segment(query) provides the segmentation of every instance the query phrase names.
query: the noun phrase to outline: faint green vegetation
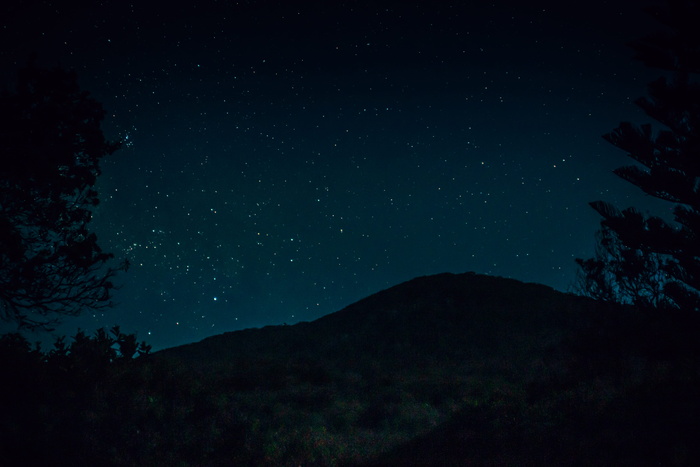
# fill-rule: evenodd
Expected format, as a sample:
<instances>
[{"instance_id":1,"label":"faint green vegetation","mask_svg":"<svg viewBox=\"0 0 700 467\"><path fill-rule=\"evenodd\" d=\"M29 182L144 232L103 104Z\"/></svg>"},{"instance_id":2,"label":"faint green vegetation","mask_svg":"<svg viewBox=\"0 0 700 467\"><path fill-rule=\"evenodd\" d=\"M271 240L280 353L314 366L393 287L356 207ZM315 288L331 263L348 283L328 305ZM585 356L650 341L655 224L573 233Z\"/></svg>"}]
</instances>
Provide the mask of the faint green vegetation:
<instances>
[{"instance_id":1,"label":"faint green vegetation","mask_svg":"<svg viewBox=\"0 0 700 467\"><path fill-rule=\"evenodd\" d=\"M587 465L660 462L671 458L671 465L689 465L700 457L692 434L700 432L700 404L694 394L700 380L696 334L690 324L674 324L662 318L644 321L636 314L582 313L576 326L570 326L571 318L556 318L557 326L524 320L522 336L503 317L512 311L478 318L488 322L477 332L509 336L509 342L495 343L480 335L485 351L473 345L474 331L465 325L449 327L463 318L433 310L434 315L420 326L406 319L408 331L396 324L399 344L378 341L373 327L358 330L356 336L327 327L325 334L312 338L308 327L262 330L267 339L280 345L272 350L253 333L227 358L190 359L165 353L126 359L108 333L77 337L74 344L60 343L45 354L14 334L0 338L0 352L7 383L0 428L4 452L25 453L22 465L47 463L58 455L76 465L174 465L178 466L277 465L459 465L478 464L561 465L574 458ZM421 341L421 332L433 337ZM371 326L384 326L379 318ZM202 356L216 355L211 349Z\"/></svg>"}]
</instances>

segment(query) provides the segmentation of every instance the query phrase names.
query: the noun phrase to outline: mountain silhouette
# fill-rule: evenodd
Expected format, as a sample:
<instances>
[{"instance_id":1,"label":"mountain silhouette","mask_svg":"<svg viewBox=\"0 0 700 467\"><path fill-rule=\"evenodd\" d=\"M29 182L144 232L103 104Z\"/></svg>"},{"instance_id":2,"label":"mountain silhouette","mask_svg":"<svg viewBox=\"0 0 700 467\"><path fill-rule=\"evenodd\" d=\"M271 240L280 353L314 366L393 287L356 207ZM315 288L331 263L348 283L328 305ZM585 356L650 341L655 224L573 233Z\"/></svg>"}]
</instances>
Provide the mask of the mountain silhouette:
<instances>
[{"instance_id":1,"label":"mountain silhouette","mask_svg":"<svg viewBox=\"0 0 700 467\"><path fill-rule=\"evenodd\" d=\"M254 420L265 420L273 438L259 438L252 451L271 449L273 454L254 454L240 462L285 465L522 465L645 464L656 462L687 465L700 458L692 433L700 432L700 404L691 394L698 377L696 320L683 321L676 317L612 305L557 291L544 285L472 273L458 274L445 273L413 279L375 294L315 321L231 332L155 353L153 359L181 364L220 391L247 395L263 407L249 408Z\"/></svg>"},{"instance_id":2,"label":"mountain silhouette","mask_svg":"<svg viewBox=\"0 0 700 467\"><path fill-rule=\"evenodd\" d=\"M700 382L700 326L696 315L621 307L557 291L543 285L471 273L419 277L377 293L315 321L231 332L135 358L104 359L104 339L91 340L82 335L83 349L70 354L56 349L45 358L17 336L0 339L0 363L8 375L1 424L3 465L266 466L659 465L700 465L700 399L696 393ZM44 449L35 448L38 439Z\"/></svg>"},{"instance_id":3,"label":"mountain silhouette","mask_svg":"<svg viewBox=\"0 0 700 467\"><path fill-rule=\"evenodd\" d=\"M547 286L473 273L457 274L444 273L416 278L372 295L315 321L230 332L207 338L199 342L162 350L157 355L209 364L234 359L283 355L290 358L306 355L344 355L355 352L389 358L412 356L418 358L465 358L472 354L521 354L523 345L539 347L551 346L580 321L580 316L602 306L588 299L559 292Z\"/></svg>"}]
</instances>

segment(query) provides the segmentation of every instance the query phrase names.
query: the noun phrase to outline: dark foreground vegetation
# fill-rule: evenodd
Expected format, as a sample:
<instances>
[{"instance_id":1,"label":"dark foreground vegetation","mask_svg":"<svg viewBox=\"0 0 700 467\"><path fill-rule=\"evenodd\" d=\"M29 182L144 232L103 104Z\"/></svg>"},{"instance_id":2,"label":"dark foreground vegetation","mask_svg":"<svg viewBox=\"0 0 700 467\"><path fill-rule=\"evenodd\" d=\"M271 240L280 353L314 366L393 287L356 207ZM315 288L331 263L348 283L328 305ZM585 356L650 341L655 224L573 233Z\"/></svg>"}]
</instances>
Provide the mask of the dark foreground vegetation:
<instances>
[{"instance_id":1,"label":"dark foreground vegetation","mask_svg":"<svg viewBox=\"0 0 700 467\"><path fill-rule=\"evenodd\" d=\"M617 308L588 299L560 293L545 286L473 274L444 274L415 279L377 294L314 322L227 333L193 344L139 356L133 338L121 348L118 335L78 336L76 343L45 352L36 351L17 335L4 337L0 343L3 388L0 447L4 465L183 465L700 465L700 423L698 322L694 317L640 312L632 308Z\"/></svg>"}]
</instances>

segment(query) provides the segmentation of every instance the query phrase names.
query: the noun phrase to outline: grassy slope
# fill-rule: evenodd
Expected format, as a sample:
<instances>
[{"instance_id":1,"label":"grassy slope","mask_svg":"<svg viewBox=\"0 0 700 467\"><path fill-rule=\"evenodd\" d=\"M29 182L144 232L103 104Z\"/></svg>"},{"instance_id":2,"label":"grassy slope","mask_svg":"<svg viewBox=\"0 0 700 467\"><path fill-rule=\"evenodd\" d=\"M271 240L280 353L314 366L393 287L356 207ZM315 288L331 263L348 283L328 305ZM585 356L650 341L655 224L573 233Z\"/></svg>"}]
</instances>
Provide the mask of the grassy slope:
<instances>
[{"instance_id":1,"label":"grassy slope","mask_svg":"<svg viewBox=\"0 0 700 467\"><path fill-rule=\"evenodd\" d=\"M644 316L633 310L614 309L540 285L467 273L460 275L447 274L418 278L379 293L314 322L229 333L163 352L155 357L182 361L208 379L219 394L227 393L258 432L248 447L252 461L274 464L316 463L444 465L448 463L506 464L646 462L652 460L683 464L698 456L692 436L698 432L698 404L692 395L698 375L690 323L678 330L673 320Z\"/></svg>"},{"instance_id":2,"label":"grassy slope","mask_svg":"<svg viewBox=\"0 0 700 467\"><path fill-rule=\"evenodd\" d=\"M700 372L697 320L679 316L645 314L637 310L616 308L559 292L545 286L468 273L421 277L378 293L314 322L232 332L105 368L100 375L66 372L59 368L47 375L5 367L5 372L28 377L7 379L15 397L2 399L0 454L9 465L276 465L699 465L700 399L697 395Z\"/></svg>"}]
</instances>

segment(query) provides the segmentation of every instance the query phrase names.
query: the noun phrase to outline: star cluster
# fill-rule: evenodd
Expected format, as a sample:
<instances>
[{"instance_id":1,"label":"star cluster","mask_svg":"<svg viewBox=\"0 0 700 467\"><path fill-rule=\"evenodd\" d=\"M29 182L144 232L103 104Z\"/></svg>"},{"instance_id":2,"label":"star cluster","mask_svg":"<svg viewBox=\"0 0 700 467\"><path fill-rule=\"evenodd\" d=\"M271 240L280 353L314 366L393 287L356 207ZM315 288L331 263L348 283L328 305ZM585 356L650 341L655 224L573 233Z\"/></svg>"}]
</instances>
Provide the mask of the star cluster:
<instances>
[{"instance_id":1,"label":"star cluster","mask_svg":"<svg viewBox=\"0 0 700 467\"><path fill-rule=\"evenodd\" d=\"M21 66L31 51L37 51L40 62L76 68L83 86L106 106L105 133L124 142L124 147L105 162L99 186L102 201L93 221L104 249L130 261L132 268L118 277L117 306L106 314L88 315L66 323L65 331L118 324L159 348L189 342L229 330L315 319L386 287L422 274L472 271L543 283L565 291L575 279L574 257L590 257L599 218L585 204L601 197L626 206L641 196L609 173L626 160L599 137L622 121L644 118L632 105L652 74L633 62L624 42L645 33L650 20L621 1L572 6L546 2L341 2L203 1L164 9L153 2L105 2L19 6L4 16L2 36L18 46L1 54L7 70Z\"/></svg>"}]
</instances>

